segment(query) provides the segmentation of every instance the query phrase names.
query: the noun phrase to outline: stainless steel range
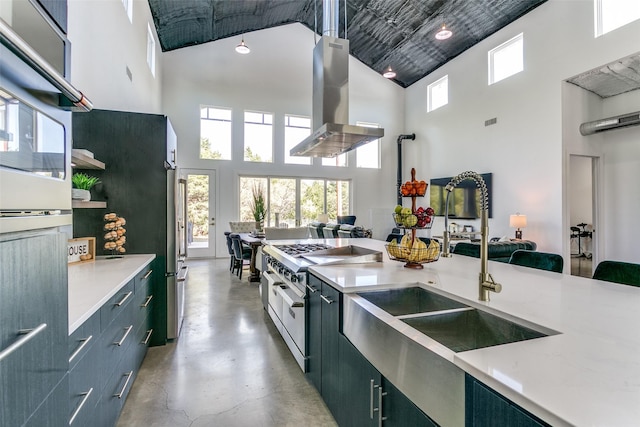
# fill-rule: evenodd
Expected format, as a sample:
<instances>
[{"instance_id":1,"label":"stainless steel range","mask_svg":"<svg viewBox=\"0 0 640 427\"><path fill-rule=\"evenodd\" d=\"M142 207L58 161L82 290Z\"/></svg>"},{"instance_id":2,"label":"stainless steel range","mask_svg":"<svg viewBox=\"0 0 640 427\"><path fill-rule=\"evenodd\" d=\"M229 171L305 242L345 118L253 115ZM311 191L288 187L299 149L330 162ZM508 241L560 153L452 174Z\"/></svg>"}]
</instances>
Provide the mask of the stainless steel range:
<instances>
[{"instance_id":1,"label":"stainless steel range","mask_svg":"<svg viewBox=\"0 0 640 427\"><path fill-rule=\"evenodd\" d=\"M382 253L364 248L353 246L333 247L319 242L287 243L278 244L277 242L263 247L264 256L263 291L268 293L267 303L266 307L270 316L302 370L306 373L306 340L305 336L306 327L307 267L314 265L377 262L382 261Z\"/></svg>"}]
</instances>

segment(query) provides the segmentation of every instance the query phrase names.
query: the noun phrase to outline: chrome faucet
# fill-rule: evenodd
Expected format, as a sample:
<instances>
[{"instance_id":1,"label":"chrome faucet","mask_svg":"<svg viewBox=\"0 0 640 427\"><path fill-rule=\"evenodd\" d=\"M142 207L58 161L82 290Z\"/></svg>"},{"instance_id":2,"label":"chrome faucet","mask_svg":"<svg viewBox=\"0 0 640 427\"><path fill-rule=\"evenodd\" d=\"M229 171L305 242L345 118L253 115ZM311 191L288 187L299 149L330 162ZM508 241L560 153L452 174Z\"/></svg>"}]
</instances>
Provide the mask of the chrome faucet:
<instances>
[{"instance_id":1,"label":"chrome faucet","mask_svg":"<svg viewBox=\"0 0 640 427\"><path fill-rule=\"evenodd\" d=\"M481 193L481 246L480 250L481 268L479 275L479 300L484 301L490 301L489 292L492 291L498 293L502 290L502 286L494 281L492 277L488 272L488 234L489 230L488 223L488 191L485 183L483 179L478 173L471 171L465 171L451 179L445 188L447 192L445 207L445 229L443 235L443 242L442 257L451 257L449 248L450 240L450 233L448 227L448 219L449 197L454 188L461 182L467 179L471 179L475 182Z\"/></svg>"}]
</instances>

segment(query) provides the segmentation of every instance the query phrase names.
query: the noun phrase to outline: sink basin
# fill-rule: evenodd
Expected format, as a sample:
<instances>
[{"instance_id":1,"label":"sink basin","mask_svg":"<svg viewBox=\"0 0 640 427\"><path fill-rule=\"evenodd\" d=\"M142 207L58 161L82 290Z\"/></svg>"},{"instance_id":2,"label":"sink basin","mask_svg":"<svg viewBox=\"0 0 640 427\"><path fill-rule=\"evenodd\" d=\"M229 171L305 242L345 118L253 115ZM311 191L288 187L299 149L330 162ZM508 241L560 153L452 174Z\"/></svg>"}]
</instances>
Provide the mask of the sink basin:
<instances>
[{"instance_id":1,"label":"sink basin","mask_svg":"<svg viewBox=\"0 0 640 427\"><path fill-rule=\"evenodd\" d=\"M406 288L367 292L358 293L358 295L390 314L396 316L463 308L467 307L466 305L419 287Z\"/></svg>"},{"instance_id":2,"label":"sink basin","mask_svg":"<svg viewBox=\"0 0 640 427\"><path fill-rule=\"evenodd\" d=\"M435 314L421 317L402 319L402 321L455 352L459 352L532 339L544 337L548 335L480 310L470 308L455 312Z\"/></svg>"}]
</instances>

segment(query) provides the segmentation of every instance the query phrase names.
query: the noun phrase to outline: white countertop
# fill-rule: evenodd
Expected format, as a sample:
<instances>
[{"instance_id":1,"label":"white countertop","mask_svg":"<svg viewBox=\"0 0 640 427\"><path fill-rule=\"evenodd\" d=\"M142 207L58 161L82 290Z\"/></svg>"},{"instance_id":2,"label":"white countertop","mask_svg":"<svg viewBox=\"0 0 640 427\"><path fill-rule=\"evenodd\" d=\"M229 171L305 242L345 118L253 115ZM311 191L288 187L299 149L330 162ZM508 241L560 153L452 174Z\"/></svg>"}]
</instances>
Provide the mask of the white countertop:
<instances>
[{"instance_id":1,"label":"white countertop","mask_svg":"<svg viewBox=\"0 0 640 427\"><path fill-rule=\"evenodd\" d=\"M479 259L456 255L425 265L423 271L404 268L403 263L389 260L382 242L369 239L326 240L333 245L349 244L381 250L384 254L382 263L309 267L310 271L345 293L391 287L403 287L419 282L465 299L472 305L490 308L559 332L555 335L537 339L457 353L452 362L465 371L552 425L607 426L640 426L640 288L489 261L489 271L497 282L504 286L501 294L491 293L491 302L478 301Z\"/></svg>"},{"instance_id":2,"label":"white countertop","mask_svg":"<svg viewBox=\"0 0 640 427\"><path fill-rule=\"evenodd\" d=\"M71 264L68 269L69 319L69 334L71 334L98 310L106 302L114 295L150 262L156 258L155 254L141 254L139 255L127 255L122 258L108 259L99 256L94 263Z\"/></svg>"}]
</instances>

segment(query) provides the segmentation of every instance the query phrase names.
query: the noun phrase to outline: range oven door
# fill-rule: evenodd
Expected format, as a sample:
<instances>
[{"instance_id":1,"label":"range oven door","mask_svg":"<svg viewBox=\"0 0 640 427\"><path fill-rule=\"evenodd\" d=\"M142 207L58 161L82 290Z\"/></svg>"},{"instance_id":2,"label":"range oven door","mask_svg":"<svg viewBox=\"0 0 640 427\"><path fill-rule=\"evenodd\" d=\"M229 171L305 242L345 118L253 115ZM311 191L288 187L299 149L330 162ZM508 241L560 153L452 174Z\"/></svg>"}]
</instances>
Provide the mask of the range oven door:
<instances>
[{"instance_id":1,"label":"range oven door","mask_svg":"<svg viewBox=\"0 0 640 427\"><path fill-rule=\"evenodd\" d=\"M281 322L283 303L282 296L278 290L282 283L274 272L266 271L262 274L267 281L268 297L268 312L279 332L282 333L282 320Z\"/></svg>"},{"instance_id":2,"label":"range oven door","mask_svg":"<svg viewBox=\"0 0 640 427\"><path fill-rule=\"evenodd\" d=\"M282 320L284 327L294 342L300 352L304 354L305 348L305 314L304 297L298 295L290 286L283 286L278 289L283 302L282 313Z\"/></svg>"}]
</instances>

